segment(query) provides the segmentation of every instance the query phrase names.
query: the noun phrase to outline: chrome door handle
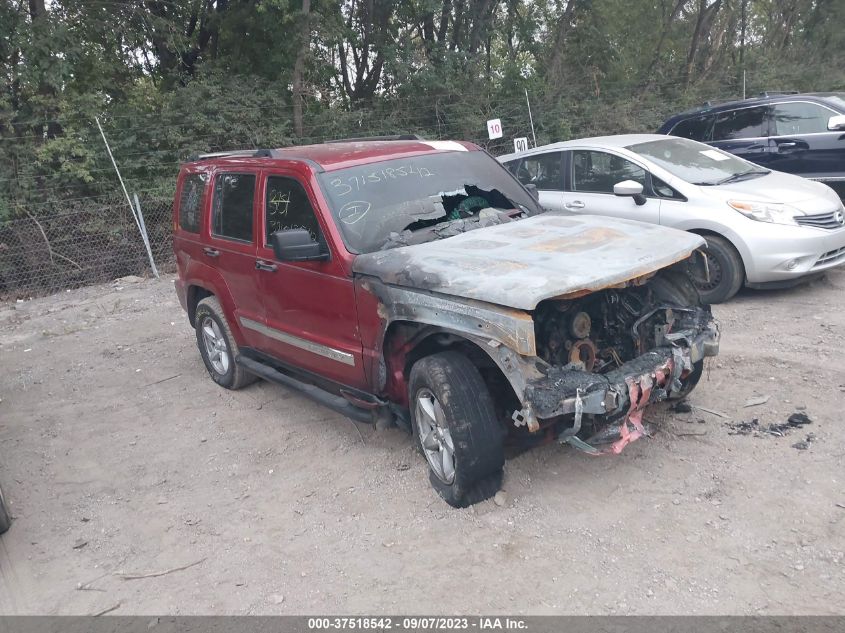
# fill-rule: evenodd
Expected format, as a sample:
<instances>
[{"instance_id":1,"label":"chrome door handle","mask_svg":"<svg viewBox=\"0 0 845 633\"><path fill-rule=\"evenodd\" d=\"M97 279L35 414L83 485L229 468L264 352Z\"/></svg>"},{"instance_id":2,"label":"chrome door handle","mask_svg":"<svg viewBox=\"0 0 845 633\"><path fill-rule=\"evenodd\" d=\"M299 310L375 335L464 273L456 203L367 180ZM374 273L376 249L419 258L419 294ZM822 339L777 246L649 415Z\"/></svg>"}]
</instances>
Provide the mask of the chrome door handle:
<instances>
[{"instance_id":1,"label":"chrome door handle","mask_svg":"<svg viewBox=\"0 0 845 633\"><path fill-rule=\"evenodd\" d=\"M585 204L581 201L576 200L568 203L565 203L563 206L568 209L581 209L585 208Z\"/></svg>"},{"instance_id":2,"label":"chrome door handle","mask_svg":"<svg viewBox=\"0 0 845 633\"><path fill-rule=\"evenodd\" d=\"M218 257L220 253L219 254L219 250L208 247L205 247L203 250L206 255L210 257Z\"/></svg>"},{"instance_id":3,"label":"chrome door handle","mask_svg":"<svg viewBox=\"0 0 845 633\"><path fill-rule=\"evenodd\" d=\"M257 260L255 264L255 269L270 272L275 272L277 269L277 265L272 263L265 260Z\"/></svg>"},{"instance_id":4,"label":"chrome door handle","mask_svg":"<svg viewBox=\"0 0 845 633\"><path fill-rule=\"evenodd\" d=\"M789 141L791 142L784 142L778 143L778 149L787 149L794 148L798 146L798 142L793 142Z\"/></svg>"}]
</instances>

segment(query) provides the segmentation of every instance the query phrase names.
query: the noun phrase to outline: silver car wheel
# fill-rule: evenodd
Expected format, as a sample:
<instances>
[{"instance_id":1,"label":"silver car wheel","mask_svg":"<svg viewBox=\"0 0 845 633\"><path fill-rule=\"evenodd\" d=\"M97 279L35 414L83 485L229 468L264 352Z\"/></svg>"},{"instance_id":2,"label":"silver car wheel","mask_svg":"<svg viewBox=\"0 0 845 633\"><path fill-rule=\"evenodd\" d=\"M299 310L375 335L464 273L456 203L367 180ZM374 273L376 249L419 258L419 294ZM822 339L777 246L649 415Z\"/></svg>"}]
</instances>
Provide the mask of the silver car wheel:
<instances>
[{"instance_id":1,"label":"silver car wheel","mask_svg":"<svg viewBox=\"0 0 845 633\"><path fill-rule=\"evenodd\" d=\"M222 376L228 372L230 365L230 359L228 350L225 339L217 323L210 317L206 316L203 320L201 325L202 331L202 336L208 359L215 372Z\"/></svg>"},{"instance_id":2,"label":"silver car wheel","mask_svg":"<svg viewBox=\"0 0 845 633\"><path fill-rule=\"evenodd\" d=\"M415 415L415 421L417 426L418 436L428 463L437 478L447 485L453 484L455 477L455 450L451 434L446 424L443 409L434 394L429 389L423 388L416 394Z\"/></svg>"}]
</instances>

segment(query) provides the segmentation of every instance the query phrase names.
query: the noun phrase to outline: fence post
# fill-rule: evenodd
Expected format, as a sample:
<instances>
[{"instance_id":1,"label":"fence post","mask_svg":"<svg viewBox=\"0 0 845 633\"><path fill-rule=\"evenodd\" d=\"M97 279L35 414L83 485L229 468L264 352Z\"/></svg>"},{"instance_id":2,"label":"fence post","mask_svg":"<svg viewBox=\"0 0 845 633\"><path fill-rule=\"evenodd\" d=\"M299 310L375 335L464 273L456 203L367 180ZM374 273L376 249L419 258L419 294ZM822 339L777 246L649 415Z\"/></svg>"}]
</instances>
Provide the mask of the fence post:
<instances>
[{"instance_id":1,"label":"fence post","mask_svg":"<svg viewBox=\"0 0 845 633\"><path fill-rule=\"evenodd\" d=\"M134 192L133 197L141 232L142 238L144 242L153 274L158 280L159 274L151 250L150 242L138 196Z\"/></svg>"},{"instance_id":2,"label":"fence post","mask_svg":"<svg viewBox=\"0 0 845 633\"><path fill-rule=\"evenodd\" d=\"M108 155L113 165L118 177L122 189L145 245L153 271L157 279L159 276L152 255L146 231L142 226L143 218L139 219L140 211L140 204L137 211L131 200L121 175L98 117L94 117L107 150ZM138 202L137 195L135 199L136 205Z\"/></svg>"}]
</instances>

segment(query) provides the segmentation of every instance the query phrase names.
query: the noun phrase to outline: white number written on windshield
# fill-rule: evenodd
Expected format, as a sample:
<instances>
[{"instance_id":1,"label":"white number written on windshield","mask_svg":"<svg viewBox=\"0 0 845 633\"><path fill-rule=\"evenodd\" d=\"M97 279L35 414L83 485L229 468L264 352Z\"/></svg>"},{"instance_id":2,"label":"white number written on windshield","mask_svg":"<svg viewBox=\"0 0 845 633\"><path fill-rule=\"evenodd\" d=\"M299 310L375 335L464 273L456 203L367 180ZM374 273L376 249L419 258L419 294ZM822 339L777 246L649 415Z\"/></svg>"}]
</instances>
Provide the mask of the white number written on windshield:
<instances>
[{"instance_id":1,"label":"white number written on windshield","mask_svg":"<svg viewBox=\"0 0 845 633\"><path fill-rule=\"evenodd\" d=\"M427 178L437 175L426 167L418 167L411 164L393 168L386 168L344 178L335 178L330 181L331 186L335 189L335 193L339 198L355 191L360 191L365 188L369 188L379 183L408 177Z\"/></svg>"}]
</instances>

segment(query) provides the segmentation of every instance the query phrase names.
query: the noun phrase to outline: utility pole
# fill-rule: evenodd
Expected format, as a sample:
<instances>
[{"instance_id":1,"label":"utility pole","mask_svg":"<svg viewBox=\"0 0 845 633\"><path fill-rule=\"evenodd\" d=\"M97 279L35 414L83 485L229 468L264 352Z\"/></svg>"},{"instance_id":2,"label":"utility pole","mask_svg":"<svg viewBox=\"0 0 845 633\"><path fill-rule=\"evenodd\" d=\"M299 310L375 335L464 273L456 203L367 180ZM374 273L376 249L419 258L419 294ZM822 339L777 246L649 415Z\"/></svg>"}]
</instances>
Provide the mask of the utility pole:
<instances>
[{"instance_id":1,"label":"utility pole","mask_svg":"<svg viewBox=\"0 0 845 633\"><path fill-rule=\"evenodd\" d=\"M741 27L740 40L739 63L742 74L742 95L743 101L746 97L746 83L745 54L745 47L747 24L747 0L741 0Z\"/></svg>"}]
</instances>

